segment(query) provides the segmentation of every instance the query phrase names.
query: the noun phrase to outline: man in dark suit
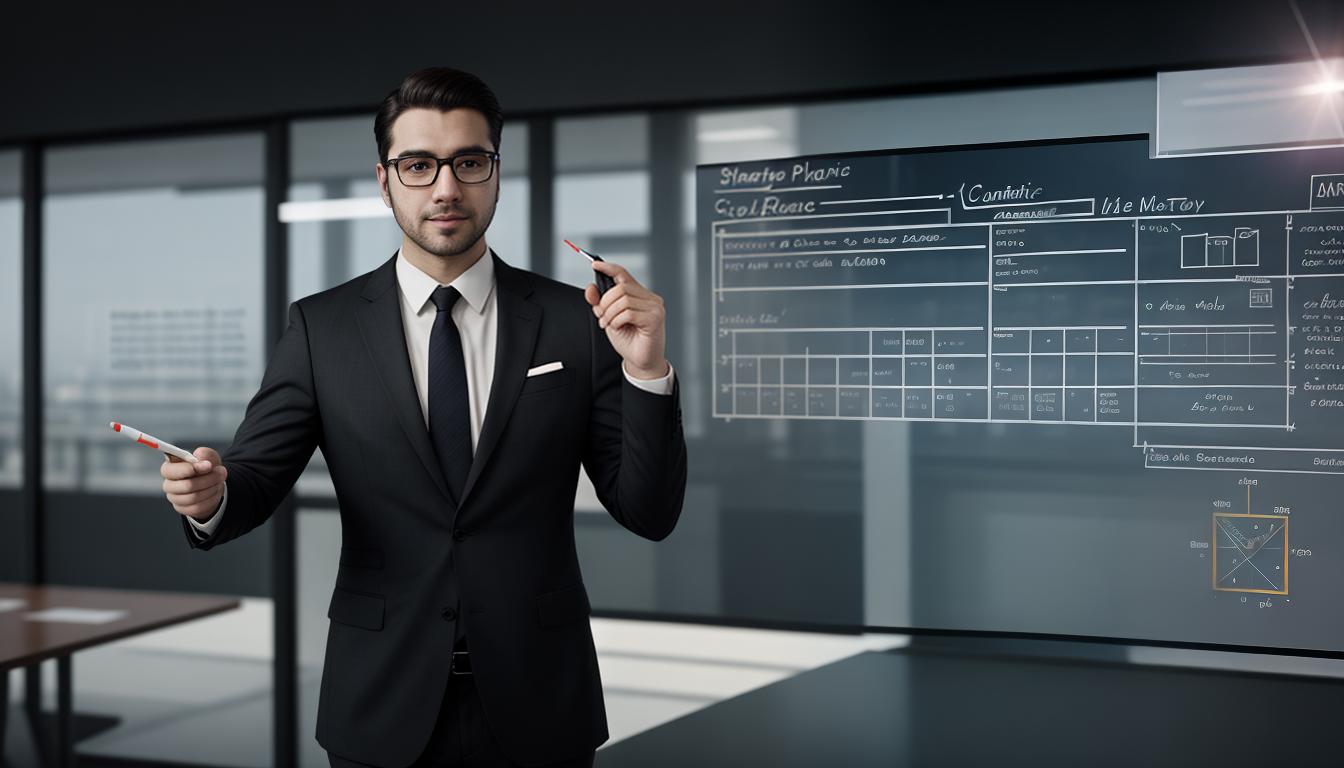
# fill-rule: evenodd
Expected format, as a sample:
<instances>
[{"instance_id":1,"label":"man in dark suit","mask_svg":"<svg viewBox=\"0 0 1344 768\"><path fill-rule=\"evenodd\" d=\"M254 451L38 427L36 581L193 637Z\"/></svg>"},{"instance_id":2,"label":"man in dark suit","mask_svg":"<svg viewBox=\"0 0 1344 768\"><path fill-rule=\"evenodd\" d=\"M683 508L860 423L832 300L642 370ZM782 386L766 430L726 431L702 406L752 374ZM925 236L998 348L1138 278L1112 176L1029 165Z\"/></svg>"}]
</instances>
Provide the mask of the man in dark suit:
<instances>
[{"instance_id":1,"label":"man in dark suit","mask_svg":"<svg viewBox=\"0 0 1344 768\"><path fill-rule=\"evenodd\" d=\"M434 67L413 74L383 102L374 125L381 160L374 172L405 236L398 253L377 270L297 302L233 442L222 457L210 448L197 448L198 463L165 463L164 486L192 547L207 551L264 524L319 446L326 457L338 498L343 535L320 696L316 736L335 765L591 765L594 751L608 736L586 593L574 545L573 503L581 464L612 517L636 534L659 541L672 531L680 512L687 475L676 378L666 358L663 301L618 266L603 262L593 267L616 280L611 290L577 289L505 264L483 239L498 200L501 114L494 96L477 77Z\"/></svg>"}]
</instances>

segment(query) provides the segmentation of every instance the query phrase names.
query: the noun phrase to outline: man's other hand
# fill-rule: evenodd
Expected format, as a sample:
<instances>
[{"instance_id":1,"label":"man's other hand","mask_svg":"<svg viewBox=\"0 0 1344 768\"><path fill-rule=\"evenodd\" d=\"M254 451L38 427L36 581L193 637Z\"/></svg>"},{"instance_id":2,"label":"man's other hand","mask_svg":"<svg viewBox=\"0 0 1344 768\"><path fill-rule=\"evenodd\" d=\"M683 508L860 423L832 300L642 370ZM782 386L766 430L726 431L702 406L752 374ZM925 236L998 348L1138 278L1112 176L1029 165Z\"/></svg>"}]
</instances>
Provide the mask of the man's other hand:
<instances>
[{"instance_id":1,"label":"man's other hand","mask_svg":"<svg viewBox=\"0 0 1344 768\"><path fill-rule=\"evenodd\" d=\"M169 455L161 467L161 474L164 479L162 487L168 500L179 514L185 515L203 523L209 520L219 508L228 471L220 462L220 455L213 448L199 447L192 452L198 459L194 464Z\"/></svg>"}]
</instances>

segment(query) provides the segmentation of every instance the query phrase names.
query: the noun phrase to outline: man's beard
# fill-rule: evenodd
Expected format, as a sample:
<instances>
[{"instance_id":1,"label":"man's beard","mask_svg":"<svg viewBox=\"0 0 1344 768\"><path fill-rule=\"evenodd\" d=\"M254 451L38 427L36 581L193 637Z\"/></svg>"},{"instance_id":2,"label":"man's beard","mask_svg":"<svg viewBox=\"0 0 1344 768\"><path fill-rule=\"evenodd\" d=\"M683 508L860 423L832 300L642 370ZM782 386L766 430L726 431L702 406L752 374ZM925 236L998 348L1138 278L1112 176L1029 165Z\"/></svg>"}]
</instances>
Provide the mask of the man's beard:
<instances>
[{"instance_id":1,"label":"man's beard","mask_svg":"<svg viewBox=\"0 0 1344 768\"><path fill-rule=\"evenodd\" d=\"M439 258L452 258L463 254L475 247L491 223L494 213L493 205L483 222L478 222L474 215L460 220L455 232L447 233L439 233L433 229L434 225L417 213L413 219L394 202L393 209L394 217L402 231L422 250ZM467 215L465 211L456 210L442 213L454 215Z\"/></svg>"}]
</instances>

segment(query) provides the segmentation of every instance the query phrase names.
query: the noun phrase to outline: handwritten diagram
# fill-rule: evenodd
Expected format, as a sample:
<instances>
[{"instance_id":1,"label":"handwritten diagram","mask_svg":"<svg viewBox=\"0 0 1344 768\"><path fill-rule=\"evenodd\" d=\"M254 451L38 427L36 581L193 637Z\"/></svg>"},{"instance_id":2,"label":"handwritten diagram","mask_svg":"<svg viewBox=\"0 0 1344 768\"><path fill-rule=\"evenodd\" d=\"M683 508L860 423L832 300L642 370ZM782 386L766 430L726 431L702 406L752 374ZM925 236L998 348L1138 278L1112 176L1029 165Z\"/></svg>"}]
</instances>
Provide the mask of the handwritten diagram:
<instances>
[{"instance_id":1,"label":"handwritten diagram","mask_svg":"<svg viewBox=\"0 0 1344 768\"><path fill-rule=\"evenodd\" d=\"M1344 202L1344 186L1315 188L1344 168L1344 155L1332 150L1223 158L1148 159L1146 140L1128 140L820 157L700 168L698 200L704 259L711 269L714 416L724 419L870 419L1035 424L1113 429L1136 448L1150 469L1344 474Z\"/></svg>"}]
</instances>

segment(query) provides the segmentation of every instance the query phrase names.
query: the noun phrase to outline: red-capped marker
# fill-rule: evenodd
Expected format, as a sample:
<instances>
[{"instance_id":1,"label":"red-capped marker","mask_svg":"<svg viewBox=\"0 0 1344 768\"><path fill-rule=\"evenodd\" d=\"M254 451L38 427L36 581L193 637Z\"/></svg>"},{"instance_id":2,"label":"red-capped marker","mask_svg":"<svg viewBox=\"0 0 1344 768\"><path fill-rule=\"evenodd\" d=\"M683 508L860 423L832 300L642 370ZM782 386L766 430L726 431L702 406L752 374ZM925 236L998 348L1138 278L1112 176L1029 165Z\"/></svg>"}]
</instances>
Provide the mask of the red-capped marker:
<instances>
[{"instance_id":1,"label":"red-capped marker","mask_svg":"<svg viewBox=\"0 0 1344 768\"><path fill-rule=\"evenodd\" d=\"M183 449L129 426L116 422L110 422L110 427L115 431L142 445L188 462L195 463L202 460Z\"/></svg>"},{"instance_id":2,"label":"red-capped marker","mask_svg":"<svg viewBox=\"0 0 1344 768\"><path fill-rule=\"evenodd\" d=\"M604 294L606 291L615 286L615 282L612 277L596 270L594 270L596 284L600 294ZM591 262L604 261L601 257L585 250L576 245L565 238L564 242L577 252L588 258Z\"/></svg>"}]
</instances>

